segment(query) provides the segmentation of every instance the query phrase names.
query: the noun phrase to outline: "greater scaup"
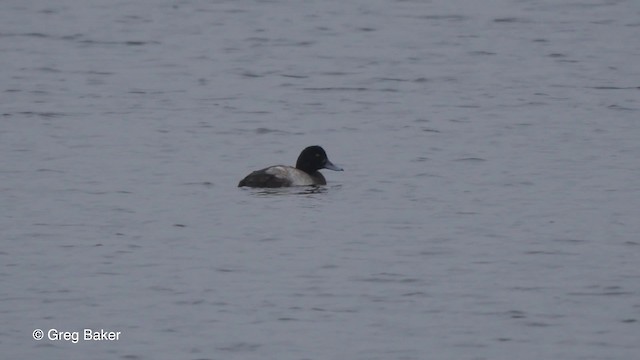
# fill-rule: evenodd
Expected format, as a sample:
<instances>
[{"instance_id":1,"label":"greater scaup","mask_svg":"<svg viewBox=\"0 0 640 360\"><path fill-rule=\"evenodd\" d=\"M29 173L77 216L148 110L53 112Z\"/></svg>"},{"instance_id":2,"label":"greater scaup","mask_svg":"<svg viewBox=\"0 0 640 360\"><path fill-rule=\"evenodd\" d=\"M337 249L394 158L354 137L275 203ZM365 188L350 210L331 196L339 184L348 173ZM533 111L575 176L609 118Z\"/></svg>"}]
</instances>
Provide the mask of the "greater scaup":
<instances>
[{"instance_id":1,"label":"greater scaup","mask_svg":"<svg viewBox=\"0 0 640 360\"><path fill-rule=\"evenodd\" d=\"M279 165L268 167L260 170L254 171L239 182L238 187L248 186L246 187L271 188L297 186L320 185L326 185L326 181L324 177L318 170L323 168L338 171L344 170L330 162L323 148L317 145L305 148L298 157L295 167Z\"/></svg>"}]
</instances>

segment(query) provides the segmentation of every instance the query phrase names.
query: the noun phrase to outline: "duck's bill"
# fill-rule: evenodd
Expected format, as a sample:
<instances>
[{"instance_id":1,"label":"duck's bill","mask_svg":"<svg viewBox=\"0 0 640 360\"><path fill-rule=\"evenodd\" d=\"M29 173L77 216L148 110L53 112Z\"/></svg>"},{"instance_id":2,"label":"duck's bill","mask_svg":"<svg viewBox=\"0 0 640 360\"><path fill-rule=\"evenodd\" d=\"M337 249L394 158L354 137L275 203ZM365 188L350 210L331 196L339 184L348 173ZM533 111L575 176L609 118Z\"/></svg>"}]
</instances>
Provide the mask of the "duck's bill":
<instances>
[{"instance_id":1,"label":"duck's bill","mask_svg":"<svg viewBox=\"0 0 640 360\"><path fill-rule=\"evenodd\" d=\"M328 160L327 161L324 166L324 168L331 170L338 171L343 171L343 168L337 166L332 163Z\"/></svg>"}]
</instances>

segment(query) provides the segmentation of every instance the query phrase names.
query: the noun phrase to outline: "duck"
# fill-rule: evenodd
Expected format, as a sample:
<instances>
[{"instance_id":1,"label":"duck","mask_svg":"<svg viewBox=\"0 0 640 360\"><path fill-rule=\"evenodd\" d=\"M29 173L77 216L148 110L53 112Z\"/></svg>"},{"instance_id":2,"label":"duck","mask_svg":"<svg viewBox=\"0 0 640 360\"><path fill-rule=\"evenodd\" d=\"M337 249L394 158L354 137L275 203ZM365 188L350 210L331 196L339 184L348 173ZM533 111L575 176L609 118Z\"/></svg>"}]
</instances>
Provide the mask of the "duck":
<instances>
[{"instance_id":1,"label":"duck","mask_svg":"<svg viewBox=\"0 0 640 360\"><path fill-rule=\"evenodd\" d=\"M238 187L267 188L273 188L297 186L302 186L327 185L326 178L317 170L322 169L327 169L335 171L343 171L343 169L335 165L329 160L325 151L321 146L316 145L305 148L300 154L297 160L295 167L283 165L276 165L252 172L239 182Z\"/></svg>"}]
</instances>

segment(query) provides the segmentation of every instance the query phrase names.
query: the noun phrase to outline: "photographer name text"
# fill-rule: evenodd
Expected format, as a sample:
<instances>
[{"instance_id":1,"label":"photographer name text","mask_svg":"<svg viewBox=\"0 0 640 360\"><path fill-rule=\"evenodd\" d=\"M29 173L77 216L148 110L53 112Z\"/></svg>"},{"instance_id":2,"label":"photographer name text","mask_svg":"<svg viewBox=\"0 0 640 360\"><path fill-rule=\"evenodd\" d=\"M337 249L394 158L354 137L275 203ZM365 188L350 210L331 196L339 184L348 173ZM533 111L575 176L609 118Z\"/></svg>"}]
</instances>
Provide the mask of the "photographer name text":
<instances>
[{"instance_id":1,"label":"photographer name text","mask_svg":"<svg viewBox=\"0 0 640 360\"><path fill-rule=\"evenodd\" d=\"M46 331L46 332L40 329L35 329L33 332L33 338L36 340L42 340L46 337L49 341L68 341L75 344L81 341L119 341L122 331L108 331L103 329L97 330L86 328L81 332L79 331L64 331L53 328Z\"/></svg>"}]
</instances>

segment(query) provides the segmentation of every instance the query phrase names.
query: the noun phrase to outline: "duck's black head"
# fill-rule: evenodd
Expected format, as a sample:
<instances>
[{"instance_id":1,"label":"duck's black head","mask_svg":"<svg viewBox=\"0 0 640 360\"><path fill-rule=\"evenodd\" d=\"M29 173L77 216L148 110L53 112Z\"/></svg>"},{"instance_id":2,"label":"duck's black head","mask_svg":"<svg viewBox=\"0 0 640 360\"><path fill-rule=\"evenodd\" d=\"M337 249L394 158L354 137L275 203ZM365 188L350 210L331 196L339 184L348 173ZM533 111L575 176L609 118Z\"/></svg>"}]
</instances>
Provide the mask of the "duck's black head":
<instances>
[{"instance_id":1,"label":"duck's black head","mask_svg":"<svg viewBox=\"0 0 640 360\"><path fill-rule=\"evenodd\" d=\"M336 171L343 171L343 169L333 164L328 158L323 148L319 146L315 145L316 146L310 146L304 149L299 156L296 163L296 168L301 170L309 174L313 173L320 169L324 168Z\"/></svg>"}]
</instances>

